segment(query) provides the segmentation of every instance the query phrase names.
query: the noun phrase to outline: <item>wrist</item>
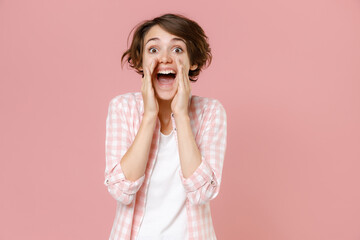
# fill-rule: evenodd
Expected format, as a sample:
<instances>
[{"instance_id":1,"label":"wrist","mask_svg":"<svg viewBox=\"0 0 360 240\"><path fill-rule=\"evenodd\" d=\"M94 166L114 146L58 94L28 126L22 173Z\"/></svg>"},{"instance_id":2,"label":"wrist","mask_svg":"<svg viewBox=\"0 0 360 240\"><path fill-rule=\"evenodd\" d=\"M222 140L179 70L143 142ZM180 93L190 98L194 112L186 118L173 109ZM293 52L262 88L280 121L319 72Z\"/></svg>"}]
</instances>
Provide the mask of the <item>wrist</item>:
<instances>
[{"instance_id":1,"label":"wrist","mask_svg":"<svg viewBox=\"0 0 360 240\"><path fill-rule=\"evenodd\" d=\"M174 113L174 116L175 120L179 120L182 121L186 120L190 120L190 118L188 114L186 113Z\"/></svg>"},{"instance_id":2,"label":"wrist","mask_svg":"<svg viewBox=\"0 0 360 240\"><path fill-rule=\"evenodd\" d=\"M156 122L157 118L157 115L153 114L151 114L145 113L143 116L143 120L141 121L152 122Z\"/></svg>"}]
</instances>

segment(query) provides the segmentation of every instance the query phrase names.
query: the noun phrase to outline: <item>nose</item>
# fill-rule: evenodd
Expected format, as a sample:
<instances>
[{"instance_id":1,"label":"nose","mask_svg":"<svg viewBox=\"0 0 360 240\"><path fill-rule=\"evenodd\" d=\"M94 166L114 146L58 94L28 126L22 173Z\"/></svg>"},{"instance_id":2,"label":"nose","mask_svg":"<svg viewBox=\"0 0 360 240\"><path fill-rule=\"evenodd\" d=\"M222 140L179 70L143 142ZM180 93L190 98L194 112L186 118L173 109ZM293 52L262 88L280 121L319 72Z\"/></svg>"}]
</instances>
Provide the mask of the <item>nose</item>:
<instances>
[{"instance_id":1,"label":"nose","mask_svg":"<svg viewBox=\"0 0 360 240\"><path fill-rule=\"evenodd\" d=\"M173 59L172 58L169 53L167 53L166 51L162 53L159 57L159 63L166 63L170 62L171 63Z\"/></svg>"}]
</instances>

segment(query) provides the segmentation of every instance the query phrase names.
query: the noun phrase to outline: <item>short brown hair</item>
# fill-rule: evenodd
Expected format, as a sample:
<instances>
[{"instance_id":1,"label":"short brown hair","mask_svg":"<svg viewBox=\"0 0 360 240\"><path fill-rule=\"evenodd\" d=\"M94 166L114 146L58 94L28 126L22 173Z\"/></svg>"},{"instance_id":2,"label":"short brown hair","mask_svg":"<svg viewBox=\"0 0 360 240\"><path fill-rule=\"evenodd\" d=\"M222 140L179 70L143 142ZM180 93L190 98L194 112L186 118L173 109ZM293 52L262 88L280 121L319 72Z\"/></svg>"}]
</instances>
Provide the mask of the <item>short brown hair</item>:
<instances>
[{"instance_id":1,"label":"short brown hair","mask_svg":"<svg viewBox=\"0 0 360 240\"><path fill-rule=\"evenodd\" d=\"M136 27L130 48L124 52L121 59L121 64L126 56L127 61L131 67L135 69L138 74L143 74L143 71L138 69L142 66L142 60L144 40L145 35L154 25L158 25L166 31L172 34L182 38L186 41L186 45L190 61L190 65L196 64L198 67L194 70L189 70L189 77L190 81L196 82L197 78L206 62L208 62L208 67L211 63L212 59L211 49L208 42L208 38L203 30L196 22L191 20L180 14L172 14L168 13L150 20L145 20L141 22L132 29L129 35L129 37L131 33Z\"/></svg>"}]
</instances>

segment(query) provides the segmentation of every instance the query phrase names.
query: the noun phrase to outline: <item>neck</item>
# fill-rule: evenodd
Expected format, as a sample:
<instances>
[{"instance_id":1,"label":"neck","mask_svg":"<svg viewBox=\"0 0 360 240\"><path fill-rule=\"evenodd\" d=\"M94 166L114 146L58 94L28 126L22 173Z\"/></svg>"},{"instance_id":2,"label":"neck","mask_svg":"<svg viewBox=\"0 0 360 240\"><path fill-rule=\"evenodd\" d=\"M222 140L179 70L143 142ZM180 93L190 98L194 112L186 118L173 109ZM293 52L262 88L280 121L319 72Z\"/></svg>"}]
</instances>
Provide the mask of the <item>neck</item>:
<instances>
[{"instance_id":1,"label":"neck","mask_svg":"<svg viewBox=\"0 0 360 240\"><path fill-rule=\"evenodd\" d=\"M167 100L157 99L159 106L159 116L160 120L166 118L170 117L171 111L171 104L172 100Z\"/></svg>"},{"instance_id":2,"label":"neck","mask_svg":"<svg viewBox=\"0 0 360 240\"><path fill-rule=\"evenodd\" d=\"M158 99L157 97L157 99L159 106L159 111L158 115L161 125L161 130L162 132L166 131L171 128L172 124L171 123L171 101L173 100L166 100Z\"/></svg>"}]
</instances>

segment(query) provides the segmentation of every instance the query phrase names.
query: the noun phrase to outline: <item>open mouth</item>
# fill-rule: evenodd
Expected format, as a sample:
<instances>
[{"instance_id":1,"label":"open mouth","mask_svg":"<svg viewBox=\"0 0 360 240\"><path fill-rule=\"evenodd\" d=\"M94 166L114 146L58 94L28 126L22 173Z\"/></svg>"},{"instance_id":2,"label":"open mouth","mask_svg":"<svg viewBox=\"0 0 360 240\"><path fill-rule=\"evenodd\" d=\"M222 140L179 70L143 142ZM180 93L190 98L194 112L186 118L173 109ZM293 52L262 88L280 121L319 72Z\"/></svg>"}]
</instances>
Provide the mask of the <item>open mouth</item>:
<instances>
[{"instance_id":1,"label":"open mouth","mask_svg":"<svg viewBox=\"0 0 360 240\"><path fill-rule=\"evenodd\" d=\"M157 76L157 80L158 80L160 84L169 85L173 84L174 81L176 77L176 74L172 73L168 73L166 74L162 73L158 73Z\"/></svg>"}]
</instances>

